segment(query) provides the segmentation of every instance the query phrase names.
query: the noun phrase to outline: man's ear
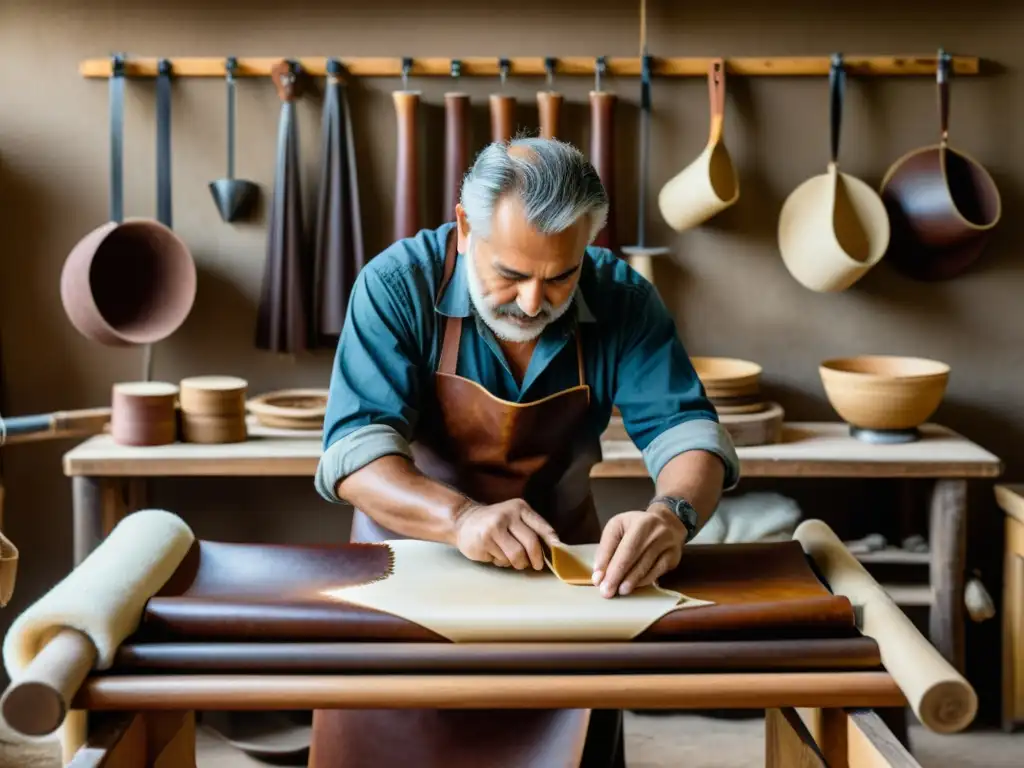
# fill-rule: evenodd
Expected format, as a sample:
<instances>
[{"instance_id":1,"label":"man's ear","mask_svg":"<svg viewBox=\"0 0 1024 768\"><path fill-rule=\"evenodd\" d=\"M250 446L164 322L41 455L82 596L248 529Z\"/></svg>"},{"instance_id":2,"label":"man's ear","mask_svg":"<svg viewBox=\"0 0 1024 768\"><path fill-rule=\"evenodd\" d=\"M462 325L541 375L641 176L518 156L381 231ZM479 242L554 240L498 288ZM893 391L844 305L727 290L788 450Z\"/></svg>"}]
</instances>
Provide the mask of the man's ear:
<instances>
[{"instance_id":1,"label":"man's ear","mask_svg":"<svg viewBox=\"0 0 1024 768\"><path fill-rule=\"evenodd\" d=\"M457 227L457 249L459 253L466 253L468 249L468 243L470 231L470 223L460 202L455 207Z\"/></svg>"}]
</instances>

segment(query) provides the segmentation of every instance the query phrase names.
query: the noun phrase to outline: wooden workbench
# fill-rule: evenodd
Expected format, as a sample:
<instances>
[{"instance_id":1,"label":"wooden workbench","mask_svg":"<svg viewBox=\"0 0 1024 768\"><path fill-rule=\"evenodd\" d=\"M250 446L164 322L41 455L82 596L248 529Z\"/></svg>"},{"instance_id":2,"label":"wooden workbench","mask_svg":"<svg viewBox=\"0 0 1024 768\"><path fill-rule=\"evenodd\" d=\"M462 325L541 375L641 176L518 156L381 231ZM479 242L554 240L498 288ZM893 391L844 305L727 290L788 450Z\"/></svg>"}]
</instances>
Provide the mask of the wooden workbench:
<instances>
[{"instance_id":1,"label":"wooden workbench","mask_svg":"<svg viewBox=\"0 0 1024 768\"><path fill-rule=\"evenodd\" d=\"M999 476L1003 468L999 458L961 435L939 425L924 425L919 442L890 445L873 445L851 438L845 423L786 423L779 444L738 448L742 477L776 478L914 478L935 480L930 512L930 554L922 556L930 563L930 594L924 589L907 602L930 605L930 640L956 668L963 669L965 539L968 481ZM235 477L314 476L321 453L321 433L266 429L252 423L249 440L238 444L208 445L178 443L160 447L138 448L117 445L108 434L91 437L64 455L64 471L73 481L75 563L81 562L122 516L145 505L144 479L159 477ZM629 440L608 439L601 441L604 460L593 467L592 478L648 478L640 452Z\"/></svg>"}]
</instances>

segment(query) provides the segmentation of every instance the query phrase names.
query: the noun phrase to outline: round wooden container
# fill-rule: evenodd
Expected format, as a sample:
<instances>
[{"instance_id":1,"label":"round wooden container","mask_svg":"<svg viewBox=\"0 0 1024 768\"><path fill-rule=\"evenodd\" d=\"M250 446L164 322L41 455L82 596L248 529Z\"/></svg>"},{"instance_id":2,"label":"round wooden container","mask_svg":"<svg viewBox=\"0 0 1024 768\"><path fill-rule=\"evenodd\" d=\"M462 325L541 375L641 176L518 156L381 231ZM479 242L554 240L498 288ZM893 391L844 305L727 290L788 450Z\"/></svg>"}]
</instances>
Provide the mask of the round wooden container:
<instances>
[{"instance_id":1,"label":"round wooden container","mask_svg":"<svg viewBox=\"0 0 1024 768\"><path fill-rule=\"evenodd\" d=\"M180 383L180 406L183 440L187 442L212 444L241 442L247 440L246 409L247 381L238 377L226 376L200 376L183 379Z\"/></svg>"},{"instance_id":2,"label":"round wooden container","mask_svg":"<svg viewBox=\"0 0 1024 768\"><path fill-rule=\"evenodd\" d=\"M177 440L176 400L180 389L176 385L166 382L122 382L114 385L112 389L111 434L115 442L126 445L141 446L163 445L173 443Z\"/></svg>"}]
</instances>

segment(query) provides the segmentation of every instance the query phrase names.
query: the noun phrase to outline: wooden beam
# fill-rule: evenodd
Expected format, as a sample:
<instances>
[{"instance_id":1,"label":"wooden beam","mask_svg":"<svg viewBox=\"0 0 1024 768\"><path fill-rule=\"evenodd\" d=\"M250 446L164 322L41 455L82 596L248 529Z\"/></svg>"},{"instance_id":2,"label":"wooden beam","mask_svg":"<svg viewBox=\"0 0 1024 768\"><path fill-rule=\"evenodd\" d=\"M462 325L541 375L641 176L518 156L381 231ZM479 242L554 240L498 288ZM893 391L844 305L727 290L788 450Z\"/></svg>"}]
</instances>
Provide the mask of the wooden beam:
<instances>
[{"instance_id":1,"label":"wooden beam","mask_svg":"<svg viewBox=\"0 0 1024 768\"><path fill-rule=\"evenodd\" d=\"M827 76L830 68L830 56L807 57L735 57L726 59L726 73L743 76ZM853 76L934 76L937 69L938 55L893 55L883 56L843 55L846 73ZM353 77L402 77L404 60L399 57L337 57L344 69ZM705 77L714 58L709 57L653 57L653 75L663 77ZM172 71L176 77L225 77L225 57L170 57ZM453 59L437 57L410 58L409 77L450 77ZM501 58L496 57L470 57L459 60L462 76L498 78ZM238 57L235 75L239 77L266 77L283 57ZM597 57L576 57L556 58L555 76L594 76ZM538 77L546 75L545 57L515 57L508 59L508 77ZM606 76L640 77L642 60L638 57L606 57ZM157 75L158 57L126 59L125 76L137 78L151 78ZM82 61L79 67L80 74L87 78L108 78L111 73L111 58L96 58ZM953 56L950 61L955 75L979 75L980 59L972 56ZM328 58L324 57L300 57L294 59L306 73L316 76L325 75Z\"/></svg>"}]
</instances>

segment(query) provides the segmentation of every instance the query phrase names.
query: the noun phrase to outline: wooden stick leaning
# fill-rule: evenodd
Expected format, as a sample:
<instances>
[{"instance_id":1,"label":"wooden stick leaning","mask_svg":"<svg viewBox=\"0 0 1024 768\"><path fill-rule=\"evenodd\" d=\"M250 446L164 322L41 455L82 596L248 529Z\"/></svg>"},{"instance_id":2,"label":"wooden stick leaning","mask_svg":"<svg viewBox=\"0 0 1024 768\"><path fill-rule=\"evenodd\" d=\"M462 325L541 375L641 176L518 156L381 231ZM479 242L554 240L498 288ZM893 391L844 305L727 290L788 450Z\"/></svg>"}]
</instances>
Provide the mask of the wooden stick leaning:
<instances>
[{"instance_id":1,"label":"wooden stick leaning","mask_svg":"<svg viewBox=\"0 0 1024 768\"><path fill-rule=\"evenodd\" d=\"M848 597L854 605L862 607L862 633L877 642L883 664L905 695L913 711L923 725L936 732L949 733L961 731L972 722L977 712L978 700L973 688L917 629L906 615L825 523L819 520L806 520L795 530L794 537L813 560L834 593Z\"/></svg>"}]
</instances>

